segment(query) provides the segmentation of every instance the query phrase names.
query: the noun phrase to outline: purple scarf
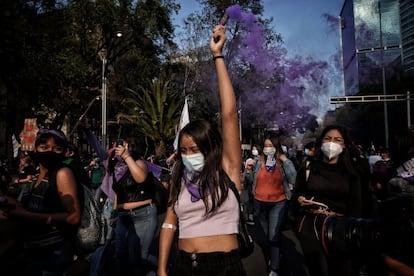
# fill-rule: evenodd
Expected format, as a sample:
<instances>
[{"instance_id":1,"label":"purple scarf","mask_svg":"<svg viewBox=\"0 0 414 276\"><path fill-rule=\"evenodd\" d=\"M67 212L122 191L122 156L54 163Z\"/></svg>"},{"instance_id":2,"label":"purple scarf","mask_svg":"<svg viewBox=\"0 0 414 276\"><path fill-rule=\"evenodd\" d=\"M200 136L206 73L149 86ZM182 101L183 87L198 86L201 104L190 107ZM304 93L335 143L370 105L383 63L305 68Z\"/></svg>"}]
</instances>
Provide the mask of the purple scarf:
<instances>
[{"instance_id":1,"label":"purple scarf","mask_svg":"<svg viewBox=\"0 0 414 276\"><path fill-rule=\"evenodd\" d=\"M266 170L269 172L273 172L275 171L276 161L274 157L269 155L268 157L267 155L266 166Z\"/></svg>"},{"instance_id":2,"label":"purple scarf","mask_svg":"<svg viewBox=\"0 0 414 276\"><path fill-rule=\"evenodd\" d=\"M128 170L128 167L126 163L122 162L123 163L119 163L115 166L115 170L114 172L115 176L115 180L118 182L125 174Z\"/></svg>"},{"instance_id":3,"label":"purple scarf","mask_svg":"<svg viewBox=\"0 0 414 276\"><path fill-rule=\"evenodd\" d=\"M187 190L190 194L191 196L191 200L193 203L196 202L202 198L200 186L199 184L193 182L193 180L191 176L194 176L194 174L191 174L184 170L184 184ZM193 177L196 178L198 177Z\"/></svg>"}]
</instances>

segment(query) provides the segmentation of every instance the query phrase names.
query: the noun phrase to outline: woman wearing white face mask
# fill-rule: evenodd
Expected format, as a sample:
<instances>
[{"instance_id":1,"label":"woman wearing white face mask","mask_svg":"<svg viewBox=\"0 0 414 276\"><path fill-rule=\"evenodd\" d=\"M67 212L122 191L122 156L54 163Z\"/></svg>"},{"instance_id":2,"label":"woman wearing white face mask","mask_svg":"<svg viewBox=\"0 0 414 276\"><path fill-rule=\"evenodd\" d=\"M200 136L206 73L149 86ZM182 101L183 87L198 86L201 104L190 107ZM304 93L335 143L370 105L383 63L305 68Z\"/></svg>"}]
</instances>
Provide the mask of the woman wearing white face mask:
<instances>
[{"instance_id":1,"label":"woman wearing white face mask","mask_svg":"<svg viewBox=\"0 0 414 276\"><path fill-rule=\"evenodd\" d=\"M342 257L337 258L334 254L327 255L322 244L323 234L321 230L328 215L339 216L362 217L362 205L363 187L368 187L368 183L364 183L364 178L360 168L362 163L353 159L350 149L352 146L345 128L335 125L330 125L323 130L315 145L316 153L309 165L299 170L296 185L295 196L301 208L299 220L298 237L301 243L306 263L311 276L352 275L352 266L349 259ZM325 205L322 209L313 202L318 202Z\"/></svg>"},{"instance_id":2,"label":"woman wearing white face mask","mask_svg":"<svg viewBox=\"0 0 414 276\"><path fill-rule=\"evenodd\" d=\"M253 144L251 150L251 158L247 159L245 163L245 165L243 177L243 186L245 190L246 190L248 195L248 199L245 208L244 208L247 212L247 221L246 223L250 225L254 225L255 224L254 219L254 198L252 189L253 187L253 182L249 175L253 173L254 168L256 164L260 158L260 154L261 150L260 146L256 144Z\"/></svg>"},{"instance_id":3,"label":"woman wearing white face mask","mask_svg":"<svg viewBox=\"0 0 414 276\"><path fill-rule=\"evenodd\" d=\"M241 188L240 170L242 166L236 103L235 96L222 53L222 48L226 39L225 27L220 25L214 29L210 42L210 48L217 73L220 99L221 131L212 123L205 120L198 120L192 121L183 128L179 134L177 159L171 176L170 195L167 213L160 233L159 260L158 276L177 275L183 276L192 275L245 275L239 252L239 246L237 238L239 215L239 203L230 186L232 181L239 191ZM178 251L171 271L167 271L168 259L175 233L178 227Z\"/></svg>"},{"instance_id":4,"label":"woman wearing white face mask","mask_svg":"<svg viewBox=\"0 0 414 276\"><path fill-rule=\"evenodd\" d=\"M289 204L288 203L292 195L292 191L296 178L296 170L292 161L286 156L278 139L274 138L264 139L263 152L257 162L251 173L245 176L253 183L252 189L254 196L254 211L267 238L271 252L266 252L265 257L266 261L269 265L268 269L271 276L277 275L280 268L280 244L281 232L286 221L287 217Z\"/></svg>"}]
</instances>

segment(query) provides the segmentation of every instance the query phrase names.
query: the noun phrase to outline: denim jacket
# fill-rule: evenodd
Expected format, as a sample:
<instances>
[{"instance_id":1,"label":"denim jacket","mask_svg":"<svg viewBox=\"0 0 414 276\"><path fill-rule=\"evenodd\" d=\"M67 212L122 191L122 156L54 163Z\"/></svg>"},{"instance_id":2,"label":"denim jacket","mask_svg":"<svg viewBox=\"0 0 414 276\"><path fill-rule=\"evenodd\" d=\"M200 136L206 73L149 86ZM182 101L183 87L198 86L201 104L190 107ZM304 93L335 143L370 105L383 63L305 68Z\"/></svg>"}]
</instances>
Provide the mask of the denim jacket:
<instances>
[{"instance_id":1,"label":"denim jacket","mask_svg":"<svg viewBox=\"0 0 414 276\"><path fill-rule=\"evenodd\" d=\"M289 187L289 184L295 185L297 173L295 167L293 163L289 158L282 163L281 170L283 179L283 183L285 194L288 201L292 198L292 191ZM257 179L257 175L261 168L261 160L259 159L256 163L251 173L247 174L246 175L247 180L251 183L253 183L252 187L252 191L253 195L255 192L255 188Z\"/></svg>"}]
</instances>

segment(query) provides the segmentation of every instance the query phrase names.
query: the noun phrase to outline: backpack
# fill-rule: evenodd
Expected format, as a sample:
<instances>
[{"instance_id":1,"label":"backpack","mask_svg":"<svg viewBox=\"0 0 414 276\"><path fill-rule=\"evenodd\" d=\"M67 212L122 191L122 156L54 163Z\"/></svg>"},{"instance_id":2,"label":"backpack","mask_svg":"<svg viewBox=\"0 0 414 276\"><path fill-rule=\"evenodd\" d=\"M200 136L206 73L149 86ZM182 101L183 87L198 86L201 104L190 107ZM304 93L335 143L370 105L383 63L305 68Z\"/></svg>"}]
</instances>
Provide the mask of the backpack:
<instances>
[{"instance_id":1,"label":"backpack","mask_svg":"<svg viewBox=\"0 0 414 276\"><path fill-rule=\"evenodd\" d=\"M77 249L81 252L85 253L89 253L95 251L97 247L105 243L106 231L106 224L103 217L101 210L98 205L94 197L94 193L86 186L83 184L81 184L83 195L83 202L81 218L78 227L76 235L76 241Z\"/></svg>"},{"instance_id":2,"label":"backpack","mask_svg":"<svg viewBox=\"0 0 414 276\"><path fill-rule=\"evenodd\" d=\"M79 253L90 253L94 251L101 245L105 243L106 233L106 224L100 208L94 197L94 193L85 185L82 183L77 182L78 184L79 196L81 208L81 215L80 222L77 229L76 234L76 248ZM51 174L50 181L55 190L57 189L56 182L56 171Z\"/></svg>"},{"instance_id":3,"label":"backpack","mask_svg":"<svg viewBox=\"0 0 414 276\"><path fill-rule=\"evenodd\" d=\"M148 177L150 181L154 184L155 188L154 196L153 199L153 203L156 205L158 214L162 214L166 212L167 208L168 200L168 189L164 187L164 186L159 179L154 176L152 172L148 172Z\"/></svg>"}]
</instances>

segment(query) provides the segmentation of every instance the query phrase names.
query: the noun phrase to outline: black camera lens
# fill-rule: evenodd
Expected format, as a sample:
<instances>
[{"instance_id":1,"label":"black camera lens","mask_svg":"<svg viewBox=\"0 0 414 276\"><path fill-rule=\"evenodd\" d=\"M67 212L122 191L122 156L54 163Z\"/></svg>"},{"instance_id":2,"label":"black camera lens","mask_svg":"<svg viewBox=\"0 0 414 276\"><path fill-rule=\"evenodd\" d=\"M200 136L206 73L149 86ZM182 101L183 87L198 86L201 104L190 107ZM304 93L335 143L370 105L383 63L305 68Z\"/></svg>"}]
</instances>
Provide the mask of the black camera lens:
<instances>
[{"instance_id":1,"label":"black camera lens","mask_svg":"<svg viewBox=\"0 0 414 276\"><path fill-rule=\"evenodd\" d=\"M120 138L116 140L116 144L117 146L122 145L123 145L123 139Z\"/></svg>"},{"instance_id":2,"label":"black camera lens","mask_svg":"<svg viewBox=\"0 0 414 276\"><path fill-rule=\"evenodd\" d=\"M363 253L370 252L374 252L378 249L380 236L379 225L377 221L370 219L346 217L333 216L326 219L322 229L323 241L323 245L325 250L328 255L333 255L350 256L355 255L356 252Z\"/></svg>"}]
</instances>

